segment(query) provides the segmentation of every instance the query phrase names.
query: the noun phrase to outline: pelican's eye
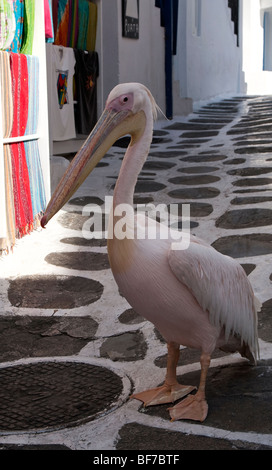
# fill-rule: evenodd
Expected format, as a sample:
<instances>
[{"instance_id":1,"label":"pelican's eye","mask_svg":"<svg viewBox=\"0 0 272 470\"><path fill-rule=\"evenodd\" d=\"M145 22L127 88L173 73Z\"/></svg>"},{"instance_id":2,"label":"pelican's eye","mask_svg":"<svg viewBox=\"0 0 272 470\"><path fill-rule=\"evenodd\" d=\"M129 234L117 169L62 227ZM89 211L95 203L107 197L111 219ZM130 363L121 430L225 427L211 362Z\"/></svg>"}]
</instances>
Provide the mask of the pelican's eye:
<instances>
[{"instance_id":1,"label":"pelican's eye","mask_svg":"<svg viewBox=\"0 0 272 470\"><path fill-rule=\"evenodd\" d=\"M107 104L107 109L113 109L118 112L119 111L131 111L133 107L133 93L125 93L113 99Z\"/></svg>"}]
</instances>

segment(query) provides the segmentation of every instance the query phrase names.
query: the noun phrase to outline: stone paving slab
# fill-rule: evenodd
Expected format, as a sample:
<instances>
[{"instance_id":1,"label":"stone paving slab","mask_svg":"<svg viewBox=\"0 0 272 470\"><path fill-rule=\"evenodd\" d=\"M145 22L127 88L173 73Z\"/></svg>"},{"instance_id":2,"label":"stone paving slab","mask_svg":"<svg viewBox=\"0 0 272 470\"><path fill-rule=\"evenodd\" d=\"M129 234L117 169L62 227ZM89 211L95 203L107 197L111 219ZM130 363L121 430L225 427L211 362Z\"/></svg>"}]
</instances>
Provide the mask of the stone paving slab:
<instances>
[{"instance_id":1,"label":"stone paving slab","mask_svg":"<svg viewBox=\"0 0 272 470\"><path fill-rule=\"evenodd\" d=\"M167 212L171 203L180 203L180 223L183 203L191 203L191 231L213 245L216 249L237 259L249 276L256 294L263 304L258 323L261 358L255 368L238 356L216 351L210 367L207 386L209 413L205 423L186 421L170 422L166 404L145 409L137 401L129 399L130 394L163 383L166 367L166 344L157 330L133 310L119 292L111 273L106 253L106 239L84 239L82 229L91 218L91 210L86 212L86 205L96 205L97 212L104 211L105 195L111 196L129 138L119 139L95 171L87 179L74 197L44 230L39 230L19 241L12 254L0 259L0 387L8 370L11 375L17 371L29 383L16 383L20 398L35 395L35 404L30 400L28 406L38 405L42 422L46 424L60 396L59 383L53 381L49 393L40 393L40 383L31 382L27 374L32 370L36 379L42 371L46 382L59 363L68 365L66 371L79 371L78 382L62 378L61 392L68 393L74 406L63 411L62 416L56 413L53 425L42 430L35 420L37 413L27 414L27 406L21 406L12 425L8 410L16 410L16 401L11 405L2 387L0 418L0 450L50 450L54 449L91 450L169 450L267 450L272 448L271 402L272 386L272 269L271 265L272 239L272 189L271 122L272 96L237 97L211 101L187 117L177 117L172 122L160 120L156 124L149 157L138 179L134 204L165 203ZM181 378L197 385L199 380L199 352L182 348L177 370ZM82 379L79 374L84 370L103 371L95 392L91 372L88 378L91 392L87 400L77 395ZM117 393L103 398L107 388L104 383L107 374L117 385ZM82 414L75 423L72 418L72 407ZM99 384L103 406L98 405Z\"/></svg>"}]
</instances>

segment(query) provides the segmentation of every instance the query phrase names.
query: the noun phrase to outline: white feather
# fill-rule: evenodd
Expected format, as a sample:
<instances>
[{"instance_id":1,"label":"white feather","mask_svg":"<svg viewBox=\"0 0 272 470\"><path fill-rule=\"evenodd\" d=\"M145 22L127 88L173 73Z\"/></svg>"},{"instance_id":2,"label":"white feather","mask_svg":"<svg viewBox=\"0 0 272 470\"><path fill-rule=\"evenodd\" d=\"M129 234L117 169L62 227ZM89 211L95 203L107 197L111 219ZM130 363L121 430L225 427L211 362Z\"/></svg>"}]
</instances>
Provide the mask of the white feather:
<instances>
[{"instance_id":1,"label":"white feather","mask_svg":"<svg viewBox=\"0 0 272 470\"><path fill-rule=\"evenodd\" d=\"M193 239L187 250L169 250L169 263L171 268L177 279L186 285L195 297L199 304L204 310L209 312L209 317L212 324L224 328L226 340L232 335L239 335L241 339L241 343L246 342L255 358L258 356L257 315L260 304L254 295L252 288L244 270L237 261L216 251L213 247Z\"/></svg>"}]
</instances>

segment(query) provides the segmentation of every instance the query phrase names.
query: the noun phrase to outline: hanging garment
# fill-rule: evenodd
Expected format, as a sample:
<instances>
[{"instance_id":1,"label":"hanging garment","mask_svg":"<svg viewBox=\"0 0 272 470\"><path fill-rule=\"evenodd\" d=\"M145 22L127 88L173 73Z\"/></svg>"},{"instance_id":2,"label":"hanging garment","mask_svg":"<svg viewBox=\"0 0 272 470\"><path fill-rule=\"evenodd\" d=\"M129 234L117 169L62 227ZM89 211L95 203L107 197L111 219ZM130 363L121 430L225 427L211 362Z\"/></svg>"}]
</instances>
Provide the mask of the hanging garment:
<instances>
[{"instance_id":1,"label":"hanging garment","mask_svg":"<svg viewBox=\"0 0 272 470\"><path fill-rule=\"evenodd\" d=\"M12 86L13 108L13 124L11 134L12 137L24 136L25 132L28 118L28 74L27 59L26 55L13 53L11 51L10 56L10 62L11 76Z\"/></svg>"},{"instance_id":2,"label":"hanging garment","mask_svg":"<svg viewBox=\"0 0 272 470\"><path fill-rule=\"evenodd\" d=\"M52 17L52 4L51 0L44 0L44 10L45 30L45 34L46 42L53 42L54 40L54 33Z\"/></svg>"},{"instance_id":3,"label":"hanging garment","mask_svg":"<svg viewBox=\"0 0 272 470\"><path fill-rule=\"evenodd\" d=\"M2 121L3 137L5 138L9 137L12 129L13 121L13 109L12 88L9 53L2 51L0 53L0 72L1 88L2 110Z\"/></svg>"},{"instance_id":4,"label":"hanging garment","mask_svg":"<svg viewBox=\"0 0 272 470\"><path fill-rule=\"evenodd\" d=\"M15 230L15 221L14 202L13 191L12 168L10 148L8 144L3 146L4 157L4 161L5 195L5 219L6 233L5 238L0 238L0 251L8 253L12 249L15 244L16 233ZM1 214L1 222L3 220Z\"/></svg>"},{"instance_id":5,"label":"hanging garment","mask_svg":"<svg viewBox=\"0 0 272 470\"><path fill-rule=\"evenodd\" d=\"M9 48L13 40L15 33L15 16L14 11L13 0L1 0L0 7L0 49L5 50Z\"/></svg>"},{"instance_id":6,"label":"hanging garment","mask_svg":"<svg viewBox=\"0 0 272 470\"><path fill-rule=\"evenodd\" d=\"M91 51L95 51L96 41L97 21L97 5L91 2L88 2L89 4L88 28L87 31L87 39L86 50Z\"/></svg>"},{"instance_id":7,"label":"hanging garment","mask_svg":"<svg viewBox=\"0 0 272 470\"><path fill-rule=\"evenodd\" d=\"M39 58L35 56L27 56L28 81L28 87L29 91L28 96L28 118L26 128L25 135L35 134L37 132L39 109Z\"/></svg>"},{"instance_id":8,"label":"hanging garment","mask_svg":"<svg viewBox=\"0 0 272 470\"><path fill-rule=\"evenodd\" d=\"M57 5L57 23L55 37L55 45L61 45L65 47L68 46L69 42L68 37L69 22L70 10L70 2L67 0L58 0ZM54 22L55 20L55 15L54 17Z\"/></svg>"},{"instance_id":9,"label":"hanging garment","mask_svg":"<svg viewBox=\"0 0 272 470\"><path fill-rule=\"evenodd\" d=\"M58 16L59 4L59 0L52 0L52 15L53 21L54 35L55 39L56 37L58 26Z\"/></svg>"},{"instance_id":10,"label":"hanging garment","mask_svg":"<svg viewBox=\"0 0 272 470\"><path fill-rule=\"evenodd\" d=\"M44 0L44 6L45 26L45 36L46 42L51 43L55 42L54 41L54 32L53 17L52 4L52 0Z\"/></svg>"},{"instance_id":11,"label":"hanging garment","mask_svg":"<svg viewBox=\"0 0 272 470\"><path fill-rule=\"evenodd\" d=\"M13 187L15 218L16 238L20 238L31 231L33 228L33 217L31 196L29 178L28 167L27 167L24 143L18 143L10 144L11 157L12 165Z\"/></svg>"},{"instance_id":12,"label":"hanging garment","mask_svg":"<svg viewBox=\"0 0 272 470\"><path fill-rule=\"evenodd\" d=\"M87 53L80 50L75 50L76 63L75 70L75 98L76 102L75 107L75 115L76 129L79 134L89 134L89 133L96 123L97 119L97 79L99 74L98 55L96 52L91 52Z\"/></svg>"},{"instance_id":13,"label":"hanging garment","mask_svg":"<svg viewBox=\"0 0 272 470\"><path fill-rule=\"evenodd\" d=\"M52 50L52 112L51 116L52 124L52 136L53 140L58 141L70 139L76 137L75 129L75 125L73 99L73 80L75 65L75 60L73 48L66 48L53 45Z\"/></svg>"},{"instance_id":14,"label":"hanging garment","mask_svg":"<svg viewBox=\"0 0 272 470\"><path fill-rule=\"evenodd\" d=\"M96 42L97 16L97 5L87 0L53 0L52 9L52 14L54 27L55 39L54 44L90 51L94 51Z\"/></svg>"},{"instance_id":15,"label":"hanging garment","mask_svg":"<svg viewBox=\"0 0 272 470\"><path fill-rule=\"evenodd\" d=\"M70 7L69 8L69 18L68 37L68 41L67 43L68 47L72 47L72 48L76 47L79 31L79 16L78 18L79 11L78 13L79 7L79 1L77 0L69 0Z\"/></svg>"},{"instance_id":16,"label":"hanging garment","mask_svg":"<svg viewBox=\"0 0 272 470\"><path fill-rule=\"evenodd\" d=\"M87 36L88 32L89 16L89 1L87 0L80 0L78 4L78 18L79 30L76 45L75 43L72 47L83 50L87 50Z\"/></svg>"},{"instance_id":17,"label":"hanging garment","mask_svg":"<svg viewBox=\"0 0 272 470\"><path fill-rule=\"evenodd\" d=\"M40 158L38 142L37 140L27 141L24 144L29 177L30 189L32 206L34 225L35 229L39 224L40 219L43 214L45 210L46 204L45 192L44 183L41 165Z\"/></svg>"},{"instance_id":18,"label":"hanging garment","mask_svg":"<svg viewBox=\"0 0 272 470\"><path fill-rule=\"evenodd\" d=\"M15 34L12 42L10 46L9 50L13 51L11 52L19 53L21 49L23 37L23 31L24 17L25 5L23 0L14 0L13 2L14 6L15 22Z\"/></svg>"},{"instance_id":19,"label":"hanging garment","mask_svg":"<svg viewBox=\"0 0 272 470\"><path fill-rule=\"evenodd\" d=\"M24 0L25 8L24 24L23 29L23 39L21 49L21 53L30 55L32 54L32 50L34 33L35 11L35 2L32 0Z\"/></svg>"}]
</instances>

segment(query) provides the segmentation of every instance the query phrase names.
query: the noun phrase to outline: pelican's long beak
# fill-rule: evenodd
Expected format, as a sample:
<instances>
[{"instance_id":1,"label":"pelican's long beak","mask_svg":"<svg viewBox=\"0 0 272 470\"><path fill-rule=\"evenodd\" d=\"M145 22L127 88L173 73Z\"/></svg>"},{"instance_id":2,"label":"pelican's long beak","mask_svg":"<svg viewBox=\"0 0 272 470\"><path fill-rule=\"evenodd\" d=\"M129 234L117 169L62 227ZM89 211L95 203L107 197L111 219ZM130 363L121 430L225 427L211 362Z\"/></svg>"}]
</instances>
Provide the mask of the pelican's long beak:
<instances>
[{"instance_id":1,"label":"pelican's long beak","mask_svg":"<svg viewBox=\"0 0 272 470\"><path fill-rule=\"evenodd\" d=\"M72 196L101 159L118 138L130 133L133 116L132 112L128 110L117 111L113 109L106 108L100 118L95 127L70 164L59 183L49 202L44 215L41 220L41 226L44 227L48 222L63 206Z\"/></svg>"}]
</instances>

